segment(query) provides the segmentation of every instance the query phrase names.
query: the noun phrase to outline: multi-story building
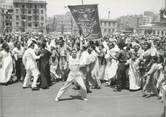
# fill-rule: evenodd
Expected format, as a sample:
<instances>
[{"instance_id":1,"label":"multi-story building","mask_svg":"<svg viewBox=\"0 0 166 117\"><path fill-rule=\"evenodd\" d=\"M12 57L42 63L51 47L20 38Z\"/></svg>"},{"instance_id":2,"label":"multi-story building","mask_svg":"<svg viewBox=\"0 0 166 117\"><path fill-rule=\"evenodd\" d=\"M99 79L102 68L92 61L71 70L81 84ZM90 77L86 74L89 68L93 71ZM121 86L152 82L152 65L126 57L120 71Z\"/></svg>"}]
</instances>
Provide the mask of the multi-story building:
<instances>
[{"instance_id":1,"label":"multi-story building","mask_svg":"<svg viewBox=\"0 0 166 117\"><path fill-rule=\"evenodd\" d=\"M122 32L126 32L131 33L135 32L135 30L139 27L140 23L140 17L142 17L142 15L126 15L128 16L123 16L117 19L119 23L118 30L118 31Z\"/></svg>"},{"instance_id":2,"label":"multi-story building","mask_svg":"<svg viewBox=\"0 0 166 117\"><path fill-rule=\"evenodd\" d=\"M118 26L118 22L115 20L105 19L101 19L100 22L101 30L103 35L108 35L113 33L117 31Z\"/></svg>"},{"instance_id":3,"label":"multi-story building","mask_svg":"<svg viewBox=\"0 0 166 117\"><path fill-rule=\"evenodd\" d=\"M137 31L141 28L139 27L145 27L150 25L158 19L157 15L150 11L145 11L144 14L138 15L133 15L123 16L118 19L119 23L119 27L118 30L125 31L127 31L131 33L139 33L139 31Z\"/></svg>"},{"instance_id":4,"label":"multi-story building","mask_svg":"<svg viewBox=\"0 0 166 117\"><path fill-rule=\"evenodd\" d=\"M30 32L46 32L46 5L47 5L46 1L32 0L13 0L13 15L14 13L13 20L13 31Z\"/></svg>"},{"instance_id":5,"label":"multi-story building","mask_svg":"<svg viewBox=\"0 0 166 117\"><path fill-rule=\"evenodd\" d=\"M150 22L139 26L138 31L138 33L143 34L144 34L147 35L145 34L152 35L158 35L162 36L166 35L166 23L165 24L162 20L161 22L161 18L160 15L162 14L153 14L153 15L153 19L149 21ZM152 15L150 16L149 17L149 18L152 17ZM165 21L166 22L166 18ZM145 16L145 13L144 14Z\"/></svg>"},{"instance_id":6,"label":"multi-story building","mask_svg":"<svg viewBox=\"0 0 166 117\"><path fill-rule=\"evenodd\" d=\"M13 11L12 0L0 0L0 4L1 2L0 7L0 33L5 33L13 31L12 30L13 22L12 24L13 15Z\"/></svg>"},{"instance_id":7,"label":"multi-story building","mask_svg":"<svg viewBox=\"0 0 166 117\"><path fill-rule=\"evenodd\" d=\"M47 25L47 30L50 32L55 32L69 34L76 34L78 33L78 29L77 25L74 20L70 12L68 12L64 15L55 15L54 17L50 18L48 18L48 22L49 21Z\"/></svg>"}]
</instances>

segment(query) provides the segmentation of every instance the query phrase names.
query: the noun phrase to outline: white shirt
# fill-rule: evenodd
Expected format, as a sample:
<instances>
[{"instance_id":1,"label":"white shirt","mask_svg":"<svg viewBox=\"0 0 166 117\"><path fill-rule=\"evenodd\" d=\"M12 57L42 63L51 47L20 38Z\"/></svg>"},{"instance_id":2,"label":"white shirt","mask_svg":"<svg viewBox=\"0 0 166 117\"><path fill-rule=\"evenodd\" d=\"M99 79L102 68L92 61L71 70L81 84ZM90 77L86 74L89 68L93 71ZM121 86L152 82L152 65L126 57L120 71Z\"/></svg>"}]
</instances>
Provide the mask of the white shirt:
<instances>
[{"instance_id":1,"label":"white shirt","mask_svg":"<svg viewBox=\"0 0 166 117\"><path fill-rule=\"evenodd\" d=\"M86 50L82 52L80 58L80 62L79 63L81 67L88 65L89 63L88 62L89 54Z\"/></svg>"},{"instance_id":2,"label":"white shirt","mask_svg":"<svg viewBox=\"0 0 166 117\"><path fill-rule=\"evenodd\" d=\"M23 56L23 63L25 66L26 70L30 69L34 69L37 68L36 58L37 59L41 58L39 57L41 56L36 56L34 49L30 48L28 48L25 52Z\"/></svg>"},{"instance_id":3,"label":"white shirt","mask_svg":"<svg viewBox=\"0 0 166 117\"><path fill-rule=\"evenodd\" d=\"M71 72L78 72L79 70L79 58L78 57L74 58L71 57L73 56L69 56L69 68Z\"/></svg>"},{"instance_id":4,"label":"white shirt","mask_svg":"<svg viewBox=\"0 0 166 117\"><path fill-rule=\"evenodd\" d=\"M12 52L15 58L15 60L18 60L18 58L22 58L24 52L24 48L22 46L19 50L17 47L15 47Z\"/></svg>"}]
</instances>

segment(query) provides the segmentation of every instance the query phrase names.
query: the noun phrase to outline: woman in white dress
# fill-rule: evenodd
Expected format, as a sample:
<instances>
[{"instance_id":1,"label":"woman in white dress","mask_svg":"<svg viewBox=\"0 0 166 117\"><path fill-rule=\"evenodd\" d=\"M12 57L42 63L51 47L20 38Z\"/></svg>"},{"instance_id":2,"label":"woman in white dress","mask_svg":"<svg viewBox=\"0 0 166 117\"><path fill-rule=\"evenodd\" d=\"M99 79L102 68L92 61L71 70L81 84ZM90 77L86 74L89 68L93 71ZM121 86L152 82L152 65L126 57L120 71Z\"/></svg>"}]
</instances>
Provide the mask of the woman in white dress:
<instances>
[{"instance_id":1,"label":"woman in white dress","mask_svg":"<svg viewBox=\"0 0 166 117\"><path fill-rule=\"evenodd\" d=\"M2 45L2 49L3 49L0 53L0 83L3 84L7 84L10 80L12 75L13 69L13 63L11 55L9 51L9 47L7 43L5 43Z\"/></svg>"},{"instance_id":2,"label":"woman in white dress","mask_svg":"<svg viewBox=\"0 0 166 117\"><path fill-rule=\"evenodd\" d=\"M116 57L115 56L117 52L118 50L119 52L119 48L115 45L112 43L110 43L109 46L109 50L108 50L106 55L105 56L106 61L106 65L104 79L106 81L109 83L110 80L114 78L115 78L117 72L118 64L118 63L115 59Z\"/></svg>"},{"instance_id":3,"label":"woman in white dress","mask_svg":"<svg viewBox=\"0 0 166 117\"><path fill-rule=\"evenodd\" d=\"M132 55L132 58L128 60L126 64L129 64L129 74L128 72L129 76L129 89L132 90L139 90L141 87L141 82L140 73L137 71L139 71L138 67L139 69L139 62L140 61L136 60L136 56Z\"/></svg>"},{"instance_id":4,"label":"woman in white dress","mask_svg":"<svg viewBox=\"0 0 166 117\"><path fill-rule=\"evenodd\" d=\"M126 65L127 64L129 65L129 69L128 73L129 77L129 89L132 90L139 90L141 87L141 74L139 70L139 62L140 64L139 56L140 56L139 52L140 46L137 44L133 44L133 50L131 50L131 58L127 61Z\"/></svg>"}]
</instances>

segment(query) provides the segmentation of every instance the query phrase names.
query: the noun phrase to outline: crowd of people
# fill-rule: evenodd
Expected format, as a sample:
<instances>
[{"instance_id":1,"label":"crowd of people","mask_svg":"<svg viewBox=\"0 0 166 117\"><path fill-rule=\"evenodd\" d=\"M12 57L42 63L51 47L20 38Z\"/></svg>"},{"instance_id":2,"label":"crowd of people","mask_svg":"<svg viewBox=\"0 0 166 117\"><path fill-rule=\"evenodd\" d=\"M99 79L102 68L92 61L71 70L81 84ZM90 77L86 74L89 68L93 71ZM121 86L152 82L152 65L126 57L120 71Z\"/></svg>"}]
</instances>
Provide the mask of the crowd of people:
<instances>
[{"instance_id":1,"label":"crowd of people","mask_svg":"<svg viewBox=\"0 0 166 117\"><path fill-rule=\"evenodd\" d=\"M47 89L58 82L65 82L63 86L60 89L54 101L59 101L64 92L70 87L68 86L74 85L74 89L80 90L81 99L87 100L87 93L92 93L92 89L99 89L103 87L103 85L109 86L115 90L113 91L119 92L125 89L131 91L135 91L142 90L142 97L148 98L152 96L156 96L160 99L163 93L162 87L166 85L166 59L166 36L150 35L144 35L122 34L114 34L95 40L85 39L81 36L61 35L57 35L49 34L47 35L35 33L14 33L12 34L7 34L0 37L0 85L10 85L11 83L15 83L22 82L22 89L28 88L32 88L32 90Z\"/></svg>"}]
</instances>

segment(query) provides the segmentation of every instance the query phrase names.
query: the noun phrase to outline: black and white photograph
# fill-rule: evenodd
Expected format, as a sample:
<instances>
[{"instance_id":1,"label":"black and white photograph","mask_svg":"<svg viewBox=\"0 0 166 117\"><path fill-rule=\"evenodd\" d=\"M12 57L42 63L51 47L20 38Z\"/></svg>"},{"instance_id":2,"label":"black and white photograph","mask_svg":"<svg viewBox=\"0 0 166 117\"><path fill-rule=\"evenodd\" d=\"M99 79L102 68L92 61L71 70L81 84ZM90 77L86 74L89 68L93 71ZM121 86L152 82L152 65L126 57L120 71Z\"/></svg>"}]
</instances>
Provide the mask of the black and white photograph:
<instances>
[{"instance_id":1,"label":"black and white photograph","mask_svg":"<svg viewBox=\"0 0 166 117\"><path fill-rule=\"evenodd\" d=\"M166 117L166 0L0 0L0 117Z\"/></svg>"}]
</instances>

